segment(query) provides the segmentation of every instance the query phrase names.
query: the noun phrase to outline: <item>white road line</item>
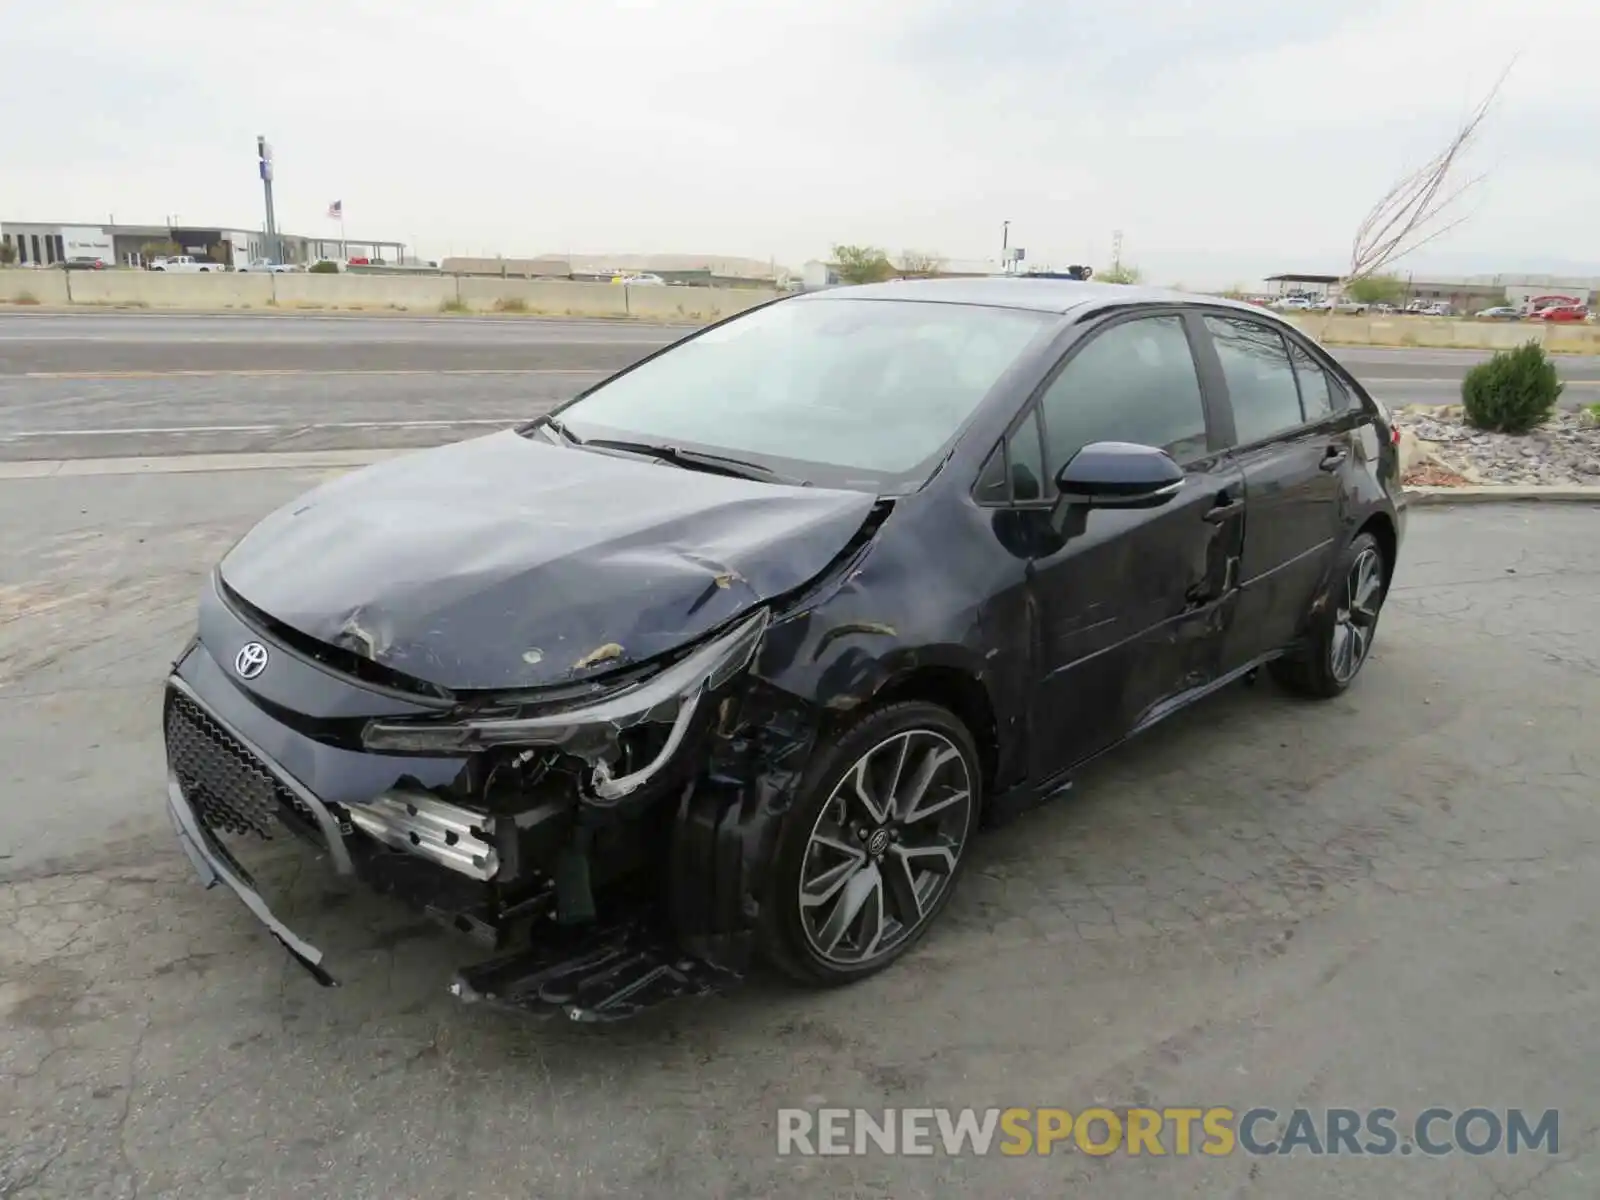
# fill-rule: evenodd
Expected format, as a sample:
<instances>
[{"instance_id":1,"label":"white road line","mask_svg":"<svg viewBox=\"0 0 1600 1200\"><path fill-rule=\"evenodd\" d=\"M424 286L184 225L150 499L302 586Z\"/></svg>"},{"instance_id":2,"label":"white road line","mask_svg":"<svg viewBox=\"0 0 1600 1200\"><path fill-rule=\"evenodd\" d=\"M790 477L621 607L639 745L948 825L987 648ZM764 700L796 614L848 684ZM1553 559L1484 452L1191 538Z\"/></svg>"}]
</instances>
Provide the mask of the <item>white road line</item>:
<instances>
[{"instance_id":1,"label":"white road line","mask_svg":"<svg viewBox=\"0 0 1600 1200\"><path fill-rule=\"evenodd\" d=\"M26 372L20 377L34 379L128 379L190 377L360 376L509 375L602 375L608 372L601 369L327 369L211 369L144 371L94 371Z\"/></svg>"},{"instance_id":2,"label":"white road line","mask_svg":"<svg viewBox=\"0 0 1600 1200\"><path fill-rule=\"evenodd\" d=\"M360 421L283 424L227 425L31 430L0 434L0 441L61 437L131 436L162 435L198 435L228 433L271 433L291 431L450 428L469 426L487 426L511 428L533 419L536 413L525 416L500 418L423 419L395 421Z\"/></svg>"},{"instance_id":3,"label":"white road line","mask_svg":"<svg viewBox=\"0 0 1600 1200\"><path fill-rule=\"evenodd\" d=\"M247 470L348 470L416 451L412 450L386 449L346 451L304 451L281 453L198 454L143 458L123 458L0 462L0 481L32 480L65 477L78 477L225 472Z\"/></svg>"},{"instance_id":4,"label":"white road line","mask_svg":"<svg viewBox=\"0 0 1600 1200\"><path fill-rule=\"evenodd\" d=\"M1357 371L1356 378L1365 385L1383 384L1388 385L1426 384L1431 385L1450 385L1459 386L1462 381L1460 377L1380 377L1364 376ZM1600 386L1600 379L1571 379L1561 381L1568 386L1592 387Z\"/></svg>"}]
</instances>

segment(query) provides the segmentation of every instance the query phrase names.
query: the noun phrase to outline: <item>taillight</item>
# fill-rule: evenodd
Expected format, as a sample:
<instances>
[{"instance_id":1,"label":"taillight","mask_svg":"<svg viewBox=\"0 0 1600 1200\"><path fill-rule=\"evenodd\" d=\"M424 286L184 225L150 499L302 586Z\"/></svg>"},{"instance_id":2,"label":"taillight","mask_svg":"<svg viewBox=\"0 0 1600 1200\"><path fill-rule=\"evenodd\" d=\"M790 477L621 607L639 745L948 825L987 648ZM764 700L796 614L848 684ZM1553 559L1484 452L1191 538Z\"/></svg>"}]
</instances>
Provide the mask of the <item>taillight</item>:
<instances>
[{"instance_id":1,"label":"taillight","mask_svg":"<svg viewBox=\"0 0 1600 1200\"><path fill-rule=\"evenodd\" d=\"M1397 446L1399 445L1401 438L1400 430L1396 427L1391 427L1391 444Z\"/></svg>"}]
</instances>

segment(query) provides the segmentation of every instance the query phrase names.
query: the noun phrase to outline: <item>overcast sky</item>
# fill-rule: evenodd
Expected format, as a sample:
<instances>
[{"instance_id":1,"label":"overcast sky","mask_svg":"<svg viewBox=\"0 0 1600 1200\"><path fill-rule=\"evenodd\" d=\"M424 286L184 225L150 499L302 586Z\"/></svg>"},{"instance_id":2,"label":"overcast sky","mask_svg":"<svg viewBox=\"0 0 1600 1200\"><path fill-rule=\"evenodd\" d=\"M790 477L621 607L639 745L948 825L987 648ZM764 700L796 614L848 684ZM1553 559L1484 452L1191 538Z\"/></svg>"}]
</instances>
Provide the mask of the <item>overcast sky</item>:
<instances>
[{"instance_id":1,"label":"overcast sky","mask_svg":"<svg viewBox=\"0 0 1600 1200\"><path fill-rule=\"evenodd\" d=\"M408 241L427 255L640 252L746 255L798 266L840 240L930 250L958 260L997 255L1003 219L1034 262L1107 264L1113 229L1124 231L1124 256L1157 282L1217 286L1279 270L1339 270L1358 219L1394 178L1433 153L1514 54L1521 54L1473 163L1492 172L1468 224L1408 265L1419 271L1600 270L1600 2L1549 0L1519 10L1505 0L1098 0L139 0L18 0L8 6L0 52L0 218L36 220L261 224L253 140L264 132L276 145L278 223L291 232L338 236L326 205L344 200L349 234Z\"/></svg>"}]
</instances>

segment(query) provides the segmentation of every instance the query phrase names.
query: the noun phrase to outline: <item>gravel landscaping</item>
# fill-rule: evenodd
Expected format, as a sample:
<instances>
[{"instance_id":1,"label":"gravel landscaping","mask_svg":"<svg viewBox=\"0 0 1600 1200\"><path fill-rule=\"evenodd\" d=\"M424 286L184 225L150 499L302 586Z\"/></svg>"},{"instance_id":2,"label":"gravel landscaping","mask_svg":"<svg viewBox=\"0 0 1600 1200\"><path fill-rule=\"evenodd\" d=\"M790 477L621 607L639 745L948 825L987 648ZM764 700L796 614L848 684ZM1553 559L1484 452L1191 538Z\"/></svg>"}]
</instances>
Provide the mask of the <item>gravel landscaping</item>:
<instances>
[{"instance_id":1,"label":"gravel landscaping","mask_svg":"<svg viewBox=\"0 0 1600 1200\"><path fill-rule=\"evenodd\" d=\"M1535 430L1521 435L1484 432L1465 423L1460 406L1437 408L1418 406L1397 413L1397 422L1419 440L1416 471L1429 470L1428 484L1450 486L1454 478L1467 485L1600 485L1600 422L1588 411L1559 411Z\"/></svg>"}]
</instances>

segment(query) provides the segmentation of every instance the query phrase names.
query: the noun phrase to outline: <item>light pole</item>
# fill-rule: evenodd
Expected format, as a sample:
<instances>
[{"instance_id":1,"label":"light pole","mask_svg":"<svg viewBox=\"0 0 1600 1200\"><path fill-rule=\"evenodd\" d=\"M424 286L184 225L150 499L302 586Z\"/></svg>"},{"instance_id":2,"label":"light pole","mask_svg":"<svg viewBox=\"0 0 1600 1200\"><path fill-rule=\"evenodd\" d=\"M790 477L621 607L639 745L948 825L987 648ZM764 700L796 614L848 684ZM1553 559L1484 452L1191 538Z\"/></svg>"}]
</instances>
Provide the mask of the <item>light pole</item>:
<instances>
[{"instance_id":1,"label":"light pole","mask_svg":"<svg viewBox=\"0 0 1600 1200\"><path fill-rule=\"evenodd\" d=\"M1008 220L1003 221L1001 266L1004 273L1009 271L1008 253L1009 241L1009 226L1011 222Z\"/></svg>"},{"instance_id":2,"label":"light pole","mask_svg":"<svg viewBox=\"0 0 1600 1200\"><path fill-rule=\"evenodd\" d=\"M269 260L274 263L282 263L281 251L277 243L272 185L273 177L272 149L264 136L258 136L258 167L264 190L266 229L266 245L264 249Z\"/></svg>"}]
</instances>

